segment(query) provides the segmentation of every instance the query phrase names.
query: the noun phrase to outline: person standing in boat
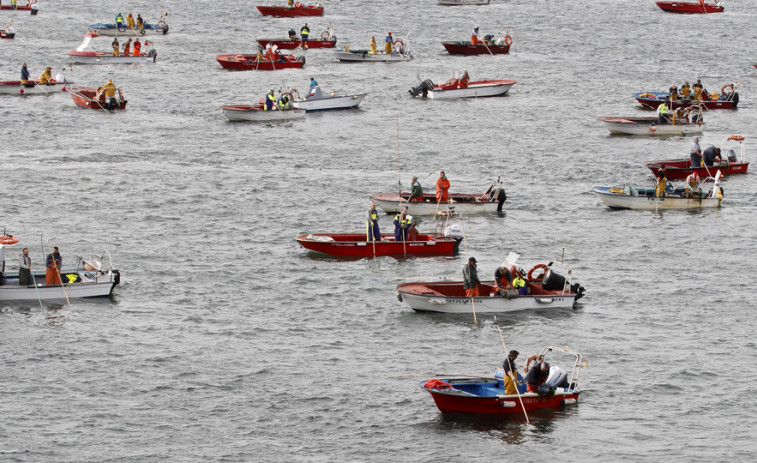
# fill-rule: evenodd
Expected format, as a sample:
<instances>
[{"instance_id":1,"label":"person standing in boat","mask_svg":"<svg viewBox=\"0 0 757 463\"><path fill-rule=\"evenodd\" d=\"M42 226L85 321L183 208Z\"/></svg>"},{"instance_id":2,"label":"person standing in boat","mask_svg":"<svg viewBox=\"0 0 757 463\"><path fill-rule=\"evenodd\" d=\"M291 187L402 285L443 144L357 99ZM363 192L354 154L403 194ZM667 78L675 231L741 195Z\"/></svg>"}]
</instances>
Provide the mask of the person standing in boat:
<instances>
[{"instance_id":1,"label":"person standing in boat","mask_svg":"<svg viewBox=\"0 0 757 463\"><path fill-rule=\"evenodd\" d=\"M680 89L682 98L684 102L688 102L690 100L691 96L691 89L690 85L688 81L686 81Z\"/></svg>"},{"instance_id":2,"label":"person standing in boat","mask_svg":"<svg viewBox=\"0 0 757 463\"><path fill-rule=\"evenodd\" d=\"M264 110L265 110L269 111L273 109L273 106L276 100L274 90L272 89L271 88L264 98Z\"/></svg>"},{"instance_id":3,"label":"person standing in boat","mask_svg":"<svg viewBox=\"0 0 757 463\"><path fill-rule=\"evenodd\" d=\"M59 251L58 247L54 247L53 252L47 255L46 260L46 279L45 283L48 285L57 284L61 284L60 270L62 266L62 257Z\"/></svg>"},{"instance_id":4,"label":"person standing in boat","mask_svg":"<svg viewBox=\"0 0 757 463\"><path fill-rule=\"evenodd\" d=\"M668 122L667 116L668 112L668 107L666 103L662 102L658 107L657 111L658 115L658 124L661 125L667 124Z\"/></svg>"},{"instance_id":5,"label":"person standing in boat","mask_svg":"<svg viewBox=\"0 0 757 463\"><path fill-rule=\"evenodd\" d=\"M311 77L310 79L308 96L310 97L315 96L320 96L320 90L319 85L315 78Z\"/></svg>"},{"instance_id":6,"label":"person standing in boat","mask_svg":"<svg viewBox=\"0 0 757 463\"><path fill-rule=\"evenodd\" d=\"M701 194L701 190L699 186L701 180L699 176L696 172L692 172L686 179L686 196L691 197L697 194Z\"/></svg>"},{"instance_id":7,"label":"person standing in boat","mask_svg":"<svg viewBox=\"0 0 757 463\"><path fill-rule=\"evenodd\" d=\"M130 38L124 43L123 48L123 55L126 56L130 56L131 52L131 38Z\"/></svg>"},{"instance_id":8,"label":"person standing in boat","mask_svg":"<svg viewBox=\"0 0 757 463\"><path fill-rule=\"evenodd\" d=\"M373 54L378 54L376 41L374 36L371 37L370 46L370 53Z\"/></svg>"},{"instance_id":9,"label":"person standing in boat","mask_svg":"<svg viewBox=\"0 0 757 463\"><path fill-rule=\"evenodd\" d=\"M658 198L665 196L667 180L666 177L666 165L663 163L656 173L656 188L655 193Z\"/></svg>"},{"instance_id":10,"label":"person standing in boat","mask_svg":"<svg viewBox=\"0 0 757 463\"><path fill-rule=\"evenodd\" d=\"M675 84L672 84L669 90L669 98L671 102L671 108L672 106L672 102L677 100L678 98L678 90Z\"/></svg>"},{"instance_id":11,"label":"person standing in boat","mask_svg":"<svg viewBox=\"0 0 757 463\"><path fill-rule=\"evenodd\" d=\"M27 84L30 76L27 66L27 63L23 63L21 70L21 84Z\"/></svg>"},{"instance_id":12,"label":"person standing in boat","mask_svg":"<svg viewBox=\"0 0 757 463\"><path fill-rule=\"evenodd\" d=\"M11 0L11 10L16 10L17 8L17 0Z\"/></svg>"},{"instance_id":13,"label":"person standing in boat","mask_svg":"<svg viewBox=\"0 0 757 463\"><path fill-rule=\"evenodd\" d=\"M135 40L133 44L133 51L132 56L141 56L141 43L139 40L139 38L135 38Z\"/></svg>"},{"instance_id":14,"label":"person standing in boat","mask_svg":"<svg viewBox=\"0 0 757 463\"><path fill-rule=\"evenodd\" d=\"M411 202L419 202L423 200L423 189L416 176L413 176L411 183L411 194L409 200Z\"/></svg>"},{"instance_id":15,"label":"person standing in boat","mask_svg":"<svg viewBox=\"0 0 757 463\"><path fill-rule=\"evenodd\" d=\"M444 171L440 171L440 176L436 183L436 197L438 203L447 202L449 198L449 194L450 182L447 178Z\"/></svg>"},{"instance_id":16,"label":"person standing in boat","mask_svg":"<svg viewBox=\"0 0 757 463\"><path fill-rule=\"evenodd\" d=\"M31 271L32 267L32 263L29 256L29 252L28 248L24 248L21 255L19 257L19 286L28 286L33 284Z\"/></svg>"},{"instance_id":17,"label":"person standing in boat","mask_svg":"<svg viewBox=\"0 0 757 463\"><path fill-rule=\"evenodd\" d=\"M403 208L402 211L395 216L393 222L395 226L395 241L408 241L408 232L412 225L411 221L408 218L407 212L407 208Z\"/></svg>"},{"instance_id":18,"label":"person standing in boat","mask_svg":"<svg viewBox=\"0 0 757 463\"><path fill-rule=\"evenodd\" d=\"M458 82L458 87L461 88L468 88L468 86L470 78L469 74L467 70L466 69Z\"/></svg>"},{"instance_id":19,"label":"person standing in boat","mask_svg":"<svg viewBox=\"0 0 757 463\"><path fill-rule=\"evenodd\" d=\"M309 28L307 23L306 22L302 28L301 27L300 34L303 47L304 48L308 48L307 43L309 35Z\"/></svg>"},{"instance_id":20,"label":"person standing in boat","mask_svg":"<svg viewBox=\"0 0 757 463\"><path fill-rule=\"evenodd\" d=\"M517 394L516 385L518 381L517 377L518 375L515 361L519 355L518 350L511 350L503 363L503 369L504 373L503 377L505 394Z\"/></svg>"},{"instance_id":21,"label":"person standing in boat","mask_svg":"<svg viewBox=\"0 0 757 463\"><path fill-rule=\"evenodd\" d=\"M118 41L117 37L115 37L111 45L112 45L112 56L119 56L119 53L120 45Z\"/></svg>"},{"instance_id":22,"label":"person standing in boat","mask_svg":"<svg viewBox=\"0 0 757 463\"><path fill-rule=\"evenodd\" d=\"M136 21L136 26L138 30L142 30L144 27L144 21L141 16L141 14L138 14Z\"/></svg>"},{"instance_id":23,"label":"person standing in boat","mask_svg":"<svg viewBox=\"0 0 757 463\"><path fill-rule=\"evenodd\" d=\"M471 37L471 45L475 46L479 44L480 40L478 36L479 32L479 27L475 27L473 31L473 33Z\"/></svg>"},{"instance_id":24,"label":"person standing in boat","mask_svg":"<svg viewBox=\"0 0 757 463\"><path fill-rule=\"evenodd\" d=\"M388 54L392 54L393 48L393 44L394 40L393 40L391 32L387 32L387 35L385 39L385 54L390 55Z\"/></svg>"},{"instance_id":25,"label":"person standing in boat","mask_svg":"<svg viewBox=\"0 0 757 463\"><path fill-rule=\"evenodd\" d=\"M372 201L366 215L366 227L367 241L381 241L381 236L378 223L379 218L375 203Z\"/></svg>"},{"instance_id":26,"label":"person standing in boat","mask_svg":"<svg viewBox=\"0 0 757 463\"><path fill-rule=\"evenodd\" d=\"M694 93L694 100L696 100L701 101L702 99L703 86L700 79L698 79L696 83L692 86Z\"/></svg>"},{"instance_id":27,"label":"person standing in boat","mask_svg":"<svg viewBox=\"0 0 757 463\"><path fill-rule=\"evenodd\" d=\"M126 21L126 25L128 29L134 29L135 23L134 19L131 12L127 15Z\"/></svg>"},{"instance_id":28,"label":"person standing in boat","mask_svg":"<svg viewBox=\"0 0 757 463\"><path fill-rule=\"evenodd\" d=\"M116 26L119 31L124 29L124 19L121 13L120 12L116 15L115 22Z\"/></svg>"},{"instance_id":29,"label":"person standing in boat","mask_svg":"<svg viewBox=\"0 0 757 463\"><path fill-rule=\"evenodd\" d=\"M690 167L697 168L702 166L702 160L701 149L699 143L699 137L695 137L690 150Z\"/></svg>"},{"instance_id":30,"label":"person standing in boat","mask_svg":"<svg viewBox=\"0 0 757 463\"><path fill-rule=\"evenodd\" d=\"M293 8L294 6L294 0L288 0L288 8Z\"/></svg>"},{"instance_id":31,"label":"person standing in boat","mask_svg":"<svg viewBox=\"0 0 757 463\"><path fill-rule=\"evenodd\" d=\"M479 292L481 284L480 280L477 274L477 262L475 257L470 257L467 264L463 267L463 285L466 293L466 297L470 297L479 296Z\"/></svg>"},{"instance_id":32,"label":"person standing in boat","mask_svg":"<svg viewBox=\"0 0 757 463\"><path fill-rule=\"evenodd\" d=\"M528 372L526 376L527 392L538 393L540 387L546 380L549 374L550 366L548 362L540 361L533 366Z\"/></svg>"}]
</instances>

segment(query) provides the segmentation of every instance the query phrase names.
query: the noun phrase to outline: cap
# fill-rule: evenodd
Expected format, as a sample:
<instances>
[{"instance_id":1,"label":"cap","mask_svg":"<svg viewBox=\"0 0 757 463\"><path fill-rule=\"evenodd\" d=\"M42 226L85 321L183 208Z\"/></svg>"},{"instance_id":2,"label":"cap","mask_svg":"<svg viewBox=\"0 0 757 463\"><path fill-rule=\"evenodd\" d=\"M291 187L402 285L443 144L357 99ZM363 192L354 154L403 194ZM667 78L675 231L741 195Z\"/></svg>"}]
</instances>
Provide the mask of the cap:
<instances>
[{"instance_id":1,"label":"cap","mask_svg":"<svg viewBox=\"0 0 757 463\"><path fill-rule=\"evenodd\" d=\"M475 263L477 262L475 258L476 257L471 257L467 260L470 262L474 262Z\"/></svg>"},{"instance_id":2,"label":"cap","mask_svg":"<svg viewBox=\"0 0 757 463\"><path fill-rule=\"evenodd\" d=\"M509 352L509 356L517 357L519 354L520 353L516 350L512 350Z\"/></svg>"}]
</instances>

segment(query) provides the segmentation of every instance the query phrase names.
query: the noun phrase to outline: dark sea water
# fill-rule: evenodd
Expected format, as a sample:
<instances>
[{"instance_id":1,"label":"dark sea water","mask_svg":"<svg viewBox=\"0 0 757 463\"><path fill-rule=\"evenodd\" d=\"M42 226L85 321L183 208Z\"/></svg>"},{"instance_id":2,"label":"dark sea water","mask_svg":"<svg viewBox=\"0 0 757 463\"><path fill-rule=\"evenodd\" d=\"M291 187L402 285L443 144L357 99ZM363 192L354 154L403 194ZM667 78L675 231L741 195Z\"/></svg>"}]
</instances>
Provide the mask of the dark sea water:
<instances>
[{"instance_id":1,"label":"dark sea water","mask_svg":"<svg viewBox=\"0 0 757 463\"><path fill-rule=\"evenodd\" d=\"M584 1L493 0L490 6L449 8L432 1L325 1L326 16L306 20L317 35L331 22L342 46L366 47L372 35L381 42L387 30L409 42L414 61L395 64L341 64L326 50L309 50L305 69L274 72L227 72L214 61L218 53L253 53L256 38L283 36L304 20L263 18L249 1L84 2L40 0L40 15L0 13L0 24L15 16L16 40L0 42L0 80L17 79L24 60L36 78L46 65L61 69L91 23L111 21L117 12L140 14L151 23L168 10L169 35L155 38L158 63L129 66L75 66L70 78L85 86L99 86L112 77L130 102L127 110L113 115L77 109L68 95L0 98L0 223L30 248L33 261L41 264L40 234L61 248L65 263L108 249L123 276L111 299L74 301L69 305L0 303L0 461L44 462L283 461L755 461L755 273L756 191L752 174L726 179L723 208L703 211L609 211L590 191L595 185L653 185L652 175L640 163L688 153L691 138L612 137L596 117L607 115L644 115L631 94L700 79L711 92L728 82L741 82L739 110L707 112L703 148L737 132L746 136L749 159L756 134L757 3L732 0L723 14L682 16L663 13L651 0ZM501 175L508 191L506 214L465 217L466 245L487 278L510 251L518 252L524 268L564 255L588 293L576 309L477 317L418 314L396 300L394 286L419 277L459 278L465 256L402 260L386 259L344 261L308 255L293 239L300 233L361 231L369 195L398 187L398 157L404 187L415 174L430 188L438 170L446 170L455 192L480 192ZM417 382L440 373L490 375L505 356L496 326L523 358L549 344L581 351L591 367L582 370L580 405L509 421L444 418ZM325 91L370 92L358 111L311 114L304 121L271 125L226 122L218 106L257 100L270 88L305 86L312 75ZM406 95L418 75L439 82L467 69L473 78L517 79L508 97L460 101L422 101ZM484 34L508 31L514 40L510 56L455 57L445 53L439 41L468 38L474 25ZM381 219L382 230L391 232L389 216ZM8 253L12 270L18 246Z\"/></svg>"}]
</instances>

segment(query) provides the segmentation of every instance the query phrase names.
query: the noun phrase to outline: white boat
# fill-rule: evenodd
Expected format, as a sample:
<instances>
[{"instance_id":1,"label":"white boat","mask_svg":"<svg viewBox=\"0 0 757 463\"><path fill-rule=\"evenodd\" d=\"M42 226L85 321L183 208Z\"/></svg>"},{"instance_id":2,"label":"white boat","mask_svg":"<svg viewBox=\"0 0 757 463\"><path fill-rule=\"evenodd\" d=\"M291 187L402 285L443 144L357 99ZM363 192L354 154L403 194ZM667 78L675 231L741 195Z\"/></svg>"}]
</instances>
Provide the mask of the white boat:
<instances>
[{"instance_id":1,"label":"white boat","mask_svg":"<svg viewBox=\"0 0 757 463\"><path fill-rule=\"evenodd\" d=\"M427 98L436 99L473 98L500 96L507 94L512 86L518 82L511 80L489 80L470 82L462 88L458 79L452 79L445 83L434 84L430 79L426 79L417 86L408 91L414 97L420 95Z\"/></svg>"},{"instance_id":2,"label":"white boat","mask_svg":"<svg viewBox=\"0 0 757 463\"><path fill-rule=\"evenodd\" d=\"M280 121L285 122L293 120L299 120L304 118L306 111L299 109L277 110L278 109L268 110L264 110L263 105L228 105L220 107L229 121L256 121L261 122Z\"/></svg>"},{"instance_id":3,"label":"white boat","mask_svg":"<svg viewBox=\"0 0 757 463\"><path fill-rule=\"evenodd\" d=\"M93 24L89 26L89 31L98 33L104 36L111 36L136 37L148 35L164 35L168 33L169 27L165 20L166 13L164 12L162 15L160 20L155 24L144 24L142 28L129 28L124 25L120 28L114 23L107 24L103 23Z\"/></svg>"},{"instance_id":4,"label":"white boat","mask_svg":"<svg viewBox=\"0 0 757 463\"><path fill-rule=\"evenodd\" d=\"M488 5L490 2L490 0L438 0L439 5L450 6L473 5Z\"/></svg>"},{"instance_id":5,"label":"white boat","mask_svg":"<svg viewBox=\"0 0 757 463\"><path fill-rule=\"evenodd\" d=\"M683 136L693 134L699 134L703 133L704 122L694 123L688 122L672 124L658 124L658 117L601 117L600 120L604 122L611 134L632 135L655 135L659 136L674 135Z\"/></svg>"},{"instance_id":6,"label":"white boat","mask_svg":"<svg viewBox=\"0 0 757 463\"><path fill-rule=\"evenodd\" d=\"M334 51L334 55L339 61L346 62L394 62L407 61L413 59L412 55L408 51L403 49L403 53L397 52L396 51L390 54L380 51L375 54L366 49L356 50L350 50L348 46L343 49Z\"/></svg>"},{"instance_id":7,"label":"white boat","mask_svg":"<svg viewBox=\"0 0 757 463\"><path fill-rule=\"evenodd\" d=\"M394 213L399 212L404 208L408 208L408 214L415 216L424 216L440 214L462 214L500 212L507 197L502 183L498 179L482 194L449 193L449 201L438 203L434 192L424 193L420 201L409 202L410 192L396 193L380 193L372 195L370 199L386 213Z\"/></svg>"},{"instance_id":8,"label":"white boat","mask_svg":"<svg viewBox=\"0 0 757 463\"><path fill-rule=\"evenodd\" d=\"M93 258L88 260L77 255L77 265L75 269L60 272L63 284L45 284L45 272L31 272L34 280L33 285L23 286L19 285L19 272L12 273L4 272L0 281L0 301L63 300L77 298L108 297L120 282L120 272L111 265L110 253L106 251L99 259ZM0 262L5 269L5 252L8 245L0 244ZM102 263L107 255L109 263L109 268L105 268ZM45 268L44 262L35 264L33 268Z\"/></svg>"},{"instance_id":9,"label":"white boat","mask_svg":"<svg viewBox=\"0 0 757 463\"><path fill-rule=\"evenodd\" d=\"M560 262L551 262L546 265L542 264L532 267L526 280L527 295L506 296L500 295L494 281L483 281L479 291L480 296L467 297L461 281L413 282L397 285L396 294L399 300L408 304L413 310L421 312L466 313L473 313L474 305L476 313L500 313L534 309L557 309L572 308L577 300L584 296L585 290L580 284L571 282L572 271L568 268L568 279L553 270L553 266ZM532 276L536 268L545 270L537 277ZM520 273L521 269L512 264L510 271Z\"/></svg>"},{"instance_id":10,"label":"white boat","mask_svg":"<svg viewBox=\"0 0 757 463\"><path fill-rule=\"evenodd\" d=\"M290 96L293 108L311 111L345 109L356 109L368 93L363 93L347 95L337 95L334 93L324 95L319 87L314 87L306 98L300 100L296 90L290 91Z\"/></svg>"},{"instance_id":11,"label":"white boat","mask_svg":"<svg viewBox=\"0 0 757 463\"><path fill-rule=\"evenodd\" d=\"M687 195L684 188L680 188L669 191L662 197L657 197L654 188L639 188L628 186L622 188L602 187L595 187L593 191L608 208L615 209L651 210L678 209L690 209L715 208L720 206L723 198L722 191L718 184L722 173L718 171L711 189L707 192L697 193Z\"/></svg>"},{"instance_id":12,"label":"white boat","mask_svg":"<svg viewBox=\"0 0 757 463\"><path fill-rule=\"evenodd\" d=\"M125 55L113 56L112 51L97 51L91 48L91 43L92 39L99 36L99 33L88 32L85 36L81 44L74 50L68 52L73 64L120 64L155 63L157 56L157 52L152 46L151 42L145 41L139 56L129 55Z\"/></svg>"},{"instance_id":13,"label":"white boat","mask_svg":"<svg viewBox=\"0 0 757 463\"><path fill-rule=\"evenodd\" d=\"M42 94L47 95L57 92L66 92L70 83L62 82L63 83L55 82L47 84L41 84L37 81L30 81L26 84L22 84L21 81L0 81L0 94L15 95L21 96Z\"/></svg>"}]
</instances>

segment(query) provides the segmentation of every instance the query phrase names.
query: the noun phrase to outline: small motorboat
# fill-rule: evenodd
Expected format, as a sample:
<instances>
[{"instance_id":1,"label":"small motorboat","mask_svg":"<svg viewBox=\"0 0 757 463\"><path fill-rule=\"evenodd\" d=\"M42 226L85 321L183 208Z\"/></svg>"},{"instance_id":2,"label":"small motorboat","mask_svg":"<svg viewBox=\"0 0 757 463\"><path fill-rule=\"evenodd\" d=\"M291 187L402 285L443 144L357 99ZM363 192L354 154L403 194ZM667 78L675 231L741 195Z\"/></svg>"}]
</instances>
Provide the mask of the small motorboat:
<instances>
[{"instance_id":1,"label":"small motorboat","mask_svg":"<svg viewBox=\"0 0 757 463\"><path fill-rule=\"evenodd\" d=\"M0 11L30 11L31 15L38 15L39 8L37 4L37 0L27 0L27 5L21 5L17 4L15 8L9 3L4 4L0 3Z\"/></svg>"},{"instance_id":2,"label":"small motorboat","mask_svg":"<svg viewBox=\"0 0 757 463\"><path fill-rule=\"evenodd\" d=\"M329 25L328 29L322 32L320 37L309 37L306 43L307 49L322 48L334 48L338 38L332 34L333 30L331 25ZM256 39L257 42L264 47L268 45L268 44L275 45L280 49L295 49L295 48L304 46L301 37L292 36L294 37L286 38Z\"/></svg>"},{"instance_id":3,"label":"small motorboat","mask_svg":"<svg viewBox=\"0 0 757 463\"><path fill-rule=\"evenodd\" d=\"M292 7L286 6L258 6L256 7L263 16L284 17L318 16L324 15L324 9L320 1L310 5L305 5L296 1Z\"/></svg>"},{"instance_id":4,"label":"small motorboat","mask_svg":"<svg viewBox=\"0 0 757 463\"><path fill-rule=\"evenodd\" d=\"M128 101L124 99L121 89L117 89L115 101L107 101L104 93L100 93L100 88L78 87L71 87L69 91L75 104L80 107L88 109L113 111L125 109Z\"/></svg>"},{"instance_id":5,"label":"small motorboat","mask_svg":"<svg viewBox=\"0 0 757 463\"><path fill-rule=\"evenodd\" d=\"M455 237L435 233L431 234L422 234L410 231L409 240L396 242L393 236L387 236L376 242L366 241L366 233L344 234L305 234L297 236L296 239L302 247L312 251L337 257L345 257L360 258L386 256L398 257L449 256L456 255L463 236Z\"/></svg>"},{"instance_id":6,"label":"small motorboat","mask_svg":"<svg viewBox=\"0 0 757 463\"><path fill-rule=\"evenodd\" d=\"M6 27L5 29L1 30L0 31L0 39L14 39L15 37L15 31L13 27L13 21L11 21Z\"/></svg>"},{"instance_id":7,"label":"small motorboat","mask_svg":"<svg viewBox=\"0 0 757 463\"><path fill-rule=\"evenodd\" d=\"M685 108L694 105L700 105L707 109L737 109L739 101L739 94L735 90L739 84L726 84L721 89L721 93L703 94L703 100L695 100L691 98L684 99L680 96L671 102L669 92L639 92L634 94L634 98L640 103L642 107L650 109L657 109L660 104L665 103L670 109Z\"/></svg>"},{"instance_id":8,"label":"small motorboat","mask_svg":"<svg viewBox=\"0 0 757 463\"><path fill-rule=\"evenodd\" d=\"M483 281L479 290L480 296L467 297L462 281L447 281L413 282L401 284L396 287L396 294L400 302L406 302L415 312L468 313L501 313L535 309L559 309L572 308L585 293L585 289L580 284L572 282L572 270L566 264L554 261L547 264L536 264L527 273L508 258L511 275L516 273L524 275L528 294L520 295L501 295L494 281ZM559 266L565 267L568 277L559 274L555 269Z\"/></svg>"},{"instance_id":9,"label":"small motorboat","mask_svg":"<svg viewBox=\"0 0 757 463\"><path fill-rule=\"evenodd\" d=\"M128 54L121 54L114 56L112 51L97 51L91 48L91 43L92 39L100 35L94 32L88 32L80 45L74 50L67 52L73 64L126 64L149 63L154 63L157 57L157 53L150 41L145 41L141 48L140 55Z\"/></svg>"},{"instance_id":10,"label":"small motorboat","mask_svg":"<svg viewBox=\"0 0 757 463\"><path fill-rule=\"evenodd\" d=\"M339 95L334 92L324 95L319 86L313 87L306 98L300 98L296 89L289 92L290 99L294 108L309 111L315 111L345 109L357 109L367 93Z\"/></svg>"},{"instance_id":11,"label":"small motorboat","mask_svg":"<svg viewBox=\"0 0 757 463\"><path fill-rule=\"evenodd\" d=\"M444 83L435 84L429 79L423 80L417 86L410 89L409 92L413 97L420 95L425 98L438 99L471 98L501 96L506 95L512 86L518 82L511 80L486 80L463 83L458 78L453 78Z\"/></svg>"},{"instance_id":12,"label":"small motorboat","mask_svg":"<svg viewBox=\"0 0 757 463\"><path fill-rule=\"evenodd\" d=\"M95 32L103 36L118 36L133 37L149 35L164 35L168 33L169 27L165 20L166 13L164 12L159 21L155 24L144 24L142 28L129 28L125 26L119 27L115 24L106 24L102 23L89 25L89 32Z\"/></svg>"},{"instance_id":13,"label":"small motorboat","mask_svg":"<svg viewBox=\"0 0 757 463\"><path fill-rule=\"evenodd\" d=\"M280 54L278 59L266 59L258 60L257 54L252 55L240 54L226 54L224 55L218 55L216 58L223 68L234 70L259 70L263 71L276 70L288 68L302 68L305 64L305 56L296 57L293 55Z\"/></svg>"},{"instance_id":14,"label":"small motorboat","mask_svg":"<svg viewBox=\"0 0 757 463\"><path fill-rule=\"evenodd\" d=\"M474 45L469 41L443 41L442 43L448 53L458 55L485 55L508 54L513 41L511 36L507 34L503 37L497 39L485 40Z\"/></svg>"},{"instance_id":15,"label":"small motorboat","mask_svg":"<svg viewBox=\"0 0 757 463\"><path fill-rule=\"evenodd\" d=\"M403 208L407 208L408 214L422 216L433 216L439 214L446 214L453 215L457 213L471 214L472 213L501 212L503 205L508 197L499 178L482 194L449 193L449 198L447 202L439 203L434 193L423 194L421 201L409 202L410 192L396 193L380 193L372 195L370 199L386 213L399 213Z\"/></svg>"},{"instance_id":16,"label":"small motorboat","mask_svg":"<svg viewBox=\"0 0 757 463\"><path fill-rule=\"evenodd\" d=\"M401 40L397 40L394 44L394 52L388 54L380 50L376 54L367 49L362 49L352 50L347 46L340 50L335 50L334 54L337 59L342 62L394 62L407 61L414 58L406 48Z\"/></svg>"},{"instance_id":17,"label":"small motorboat","mask_svg":"<svg viewBox=\"0 0 757 463\"><path fill-rule=\"evenodd\" d=\"M438 4L446 6L453 6L474 5L488 5L490 2L490 0L438 0Z\"/></svg>"},{"instance_id":18,"label":"small motorboat","mask_svg":"<svg viewBox=\"0 0 757 463\"><path fill-rule=\"evenodd\" d=\"M120 282L120 272L113 267L111 256L106 250L101 257L86 259L78 255L75 269L61 270L60 277L62 283L52 284L46 284L45 272L31 272L32 283L21 285L18 272L3 272L0 287L0 301L63 300L74 298L106 297L111 295L113 290ZM0 238L0 267L5 268L5 251L7 247L18 243L18 237L3 234ZM103 263L107 257L109 264L107 268ZM35 266L44 268L44 258L43 264Z\"/></svg>"},{"instance_id":19,"label":"small motorboat","mask_svg":"<svg viewBox=\"0 0 757 463\"><path fill-rule=\"evenodd\" d=\"M516 394L506 394L504 386L504 370L497 368L493 377L469 377L453 376L428 379L420 382L420 387L431 395L440 411L445 414L483 415L488 416L502 415L514 418L521 417L537 409L556 408L577 403L580 392L577 384L580 368L589 365L583 359L582 354L570 351L567 346L563 348L546 346L537 357L538 361L557 362L555 353L572 357L573 368L570 374L556 365L551 366L547 378L537 392L527 392L526 384L521 383L522 375L516 371L518 382Z\"/></svg>"},{"instance_id":20,"label":"small motorboat","mask_svg":"<svg viewBox=\"0 0 757 463\"><path fill-rule=\"evenodd\" d=\"M29 95L35 95L40 94L49 95L55 92L64 92L68 90L69 82L58 82L52 81L47 84L40 84L38 80L36 80L23 84L19 81L0 81L0 94L24 96Z\"/></svg>"},{"instance_id":21,"label":"small motorboat","mask_svg":"<svg viewBox=\"0 0 757 463\"><path fill-rule=\"evenodd\" d=\"M724 11L724 6L717 2L711 3L707 3L703 1L694 2L674 1L657 1L656 3L663 11L671 13L686 14L720 13Z\"/></svg>"},{"instance_id":22,"label":"small motorboat","mask_svg":"<svg viewBox=\"0 0 757 463\"><path fill-rule=\"evenodd\" d=\"M721 146L721 156L723 159L719 165L709 166L691 167L691 161L689 157L674 159L643 162L654 174L662 165L666 165L666 179L682 180L685 179L694 172L701 178L712 177L712 174L718 171L724 176L746 173L749 165L745 158L745 153L744 136L738 135L730 135ZM740 156L737 157L735 149L729 148L730 142L737 142L740 149Z\"/></svg>"},{"instance_id":23,"label":"small motorboat","mask_svg":"<svg viewBox=\"0 0 757 463\"><path fill-rule=\"evenodd\" d=\"M700 104L685 109L681 108L669 113L671 119L666 118L668 123L659 124L659 116L646 117L626 116L601 117L598 119L605 124L611 134L622 135L676 136L683 136L703 133L704 124L703 119L703 108Z\"/></svg>"},{"instance_id":24,"label":"small motorboat","mask_svg":"<svg viewBox=\"0 0 757 463\"><path fill-rule=\"evenodd\" d=\"M639 188L631 186L621 187L594 187L593 192L597 194L605 205L612 209L656 210L669 209L696 209L720 207L723 197L722 190L719 185L721 173L718 169L712 187L708 192L698 188L699 191L687 193L686 188L677 188L667 190L664 196L658 197L655 188ZM706 178L703 183L707 182Z\"/></svg>"},{"instance_id":25,"label":"small motorboat","mask_svg":"<svg viewBox=\"0 0 757 463\"><path fill-rule=\"evenodd\" d=\"M286 122L293 120L299 120L305 117L306 110L290 109L281 110L279 109L265 110L262 104L256 105L229 105L221 106L222 111L229 121L246 121L269 122L275 121Z\"/></svg>"}]
</instances>

